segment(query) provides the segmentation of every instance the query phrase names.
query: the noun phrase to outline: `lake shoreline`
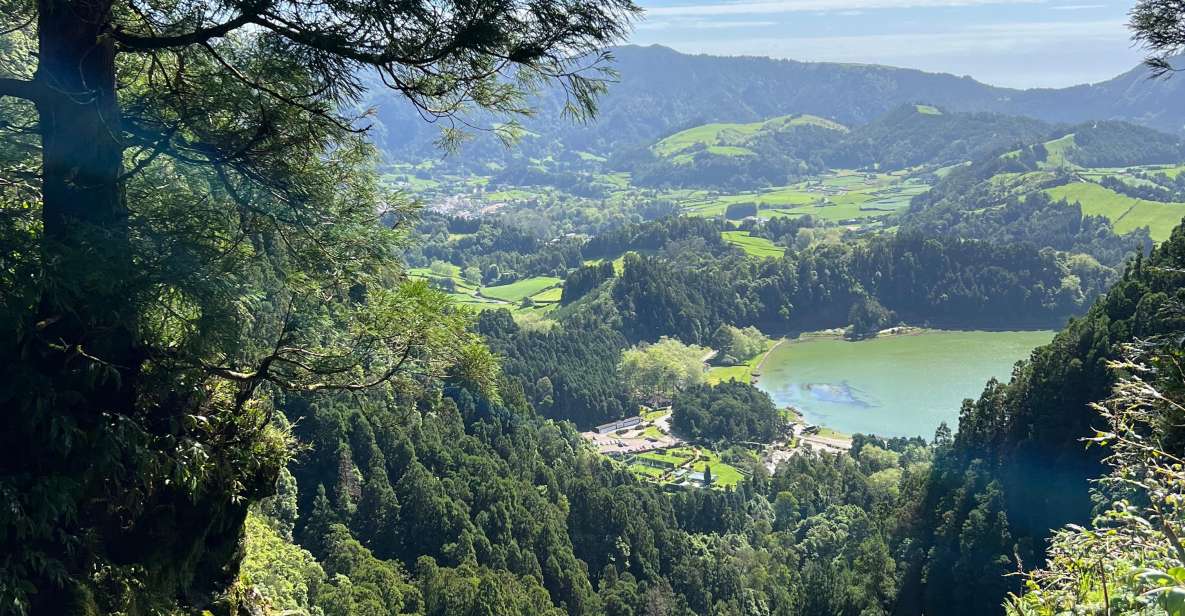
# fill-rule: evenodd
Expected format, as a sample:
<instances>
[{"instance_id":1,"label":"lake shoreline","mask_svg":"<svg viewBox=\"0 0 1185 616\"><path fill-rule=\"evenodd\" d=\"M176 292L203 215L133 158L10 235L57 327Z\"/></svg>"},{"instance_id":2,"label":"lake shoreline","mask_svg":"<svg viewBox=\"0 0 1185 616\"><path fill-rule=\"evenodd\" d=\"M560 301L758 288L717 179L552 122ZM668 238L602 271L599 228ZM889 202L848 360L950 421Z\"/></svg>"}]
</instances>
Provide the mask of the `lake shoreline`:
<instances>
[{"instance_id":1,"label":"lake shoreline","mask_svg":"<svg viewBox=\"0 0 1185 616\"><path fill-rule=\"evenodd\" d=\"M853 341L844 338L842 330L836 329L800 333L796 338L783 338L773 345L756 365L751 383L771 396L779 407L792 407L809 423L848 434L860 433L887 436L930 435L940 422L955 423L963 399L978 397L989 378L1007 381L1016 362L1028 358L1033 349L1048 343L1055 333L1050 330L1022 331L949 330L915 327L885 329L876 337ZM864 342L860 345L839 343Z\"/></svg>"}]
</instances>

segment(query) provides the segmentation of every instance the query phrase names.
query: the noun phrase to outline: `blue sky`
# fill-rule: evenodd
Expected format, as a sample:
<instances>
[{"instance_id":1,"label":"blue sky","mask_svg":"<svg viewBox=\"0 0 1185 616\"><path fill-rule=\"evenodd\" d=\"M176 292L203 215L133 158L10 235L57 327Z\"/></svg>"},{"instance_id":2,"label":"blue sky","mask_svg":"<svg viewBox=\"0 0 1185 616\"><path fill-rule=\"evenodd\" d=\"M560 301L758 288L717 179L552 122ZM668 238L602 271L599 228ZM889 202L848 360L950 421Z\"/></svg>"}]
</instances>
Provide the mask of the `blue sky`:
<instances>
[{"instance_id":1,"label":"blue sky","mask_svg":"<svg viewBox=\"0 0 1185 616\"><path fill-rule=\"evenodd\" d=\"M872 63L967 75L990 84L1017 87L1056 87L1106 80L1140 63L1142 52L1132 45L1126 23L1132 0L721 0L639 0L648 13L637 26L630 42L641 44L659 43L685 52L725 55L756 55L805 60Z\"/></svg>"}]
</instances>

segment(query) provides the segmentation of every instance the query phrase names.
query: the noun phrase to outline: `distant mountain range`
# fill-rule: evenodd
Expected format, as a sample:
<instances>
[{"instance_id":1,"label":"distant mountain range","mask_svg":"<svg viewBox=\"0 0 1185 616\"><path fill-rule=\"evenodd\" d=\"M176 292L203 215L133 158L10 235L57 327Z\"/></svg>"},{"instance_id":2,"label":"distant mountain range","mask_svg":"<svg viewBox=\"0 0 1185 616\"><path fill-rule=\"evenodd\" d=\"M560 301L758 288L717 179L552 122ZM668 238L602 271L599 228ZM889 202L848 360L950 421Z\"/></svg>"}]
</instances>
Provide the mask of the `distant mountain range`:
<instances>
[{"instance_id":1,"label":"distant mountain range","mask_svg":"<svg viewBox=\"0 0 1185 616\"><path fill-rule=\"evenodd\" d=\"M1177 134L1185 134L1185 82L1179 79L1152 80L1143 65L1106 82L1059 89L1017 90L986 85L971 78L875 65L800 62L757 57L725 57L683 54L661 46L615 48L615 66L620 78L601 99L598 119L588 124L575 124L559 114L563 101L559 90L546 92L533 102L539 114L521 121L529 133L514 153L508 153L492 136L479 135L463 147L459 158L488 160L512 156L543 156L558 150L578 150L603 155L647 144L687 128L714 122L752 122L788 114L812 114L850 126L865 124L906 103L933 105L952 111L983 111L1030 117L1053 123L1077 123L1094 120L1122 120ZM428 123L394 95L376 89L368 103L376 109L375 140L394 160L441 156L432 143L439 135L439 127ZM492 118L473 118L475 124L492 124Z\"/></svg>"}]
</instances>

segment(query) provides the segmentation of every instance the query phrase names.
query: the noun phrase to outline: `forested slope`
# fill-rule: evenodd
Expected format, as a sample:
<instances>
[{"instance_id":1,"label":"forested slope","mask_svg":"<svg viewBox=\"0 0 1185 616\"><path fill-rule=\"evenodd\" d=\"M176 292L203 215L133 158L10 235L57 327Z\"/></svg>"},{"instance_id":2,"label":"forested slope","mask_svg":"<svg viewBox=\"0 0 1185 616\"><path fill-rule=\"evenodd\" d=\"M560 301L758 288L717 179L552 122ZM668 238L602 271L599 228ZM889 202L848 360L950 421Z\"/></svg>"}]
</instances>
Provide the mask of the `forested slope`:
<instances>
[{"instance_id":1,"label":"forested slope","mask_svg":"<svg viewBox=\"0 0 1185 616\"><path fill-rule=\"evenodd\" d=\"M1076 123L1094 120L1123 120L1171 132L1179 131L1184 121L1173 101L1180 99L1181 80L1149 81L1146 67L1137 67L1109 81L1060 89L1018 90L987 85L969 78L875 65L816 63L753 57L725 57L683 54L664 47L623 46L613 51L620 80L604 97L597 121L584 125L572 125L558 120L564 94L556 91L537 100L541 115L523 123L529 134L522 144L523 152L538 157L561 148L607 153L623 148L641 146L678 131L711 122L753 122L788 114L813 114L851 126L868 123L903 104L928 104L952 111L1005 113L1056 123ZM438 127L423 125L414 109L385 96L368 101L378 108L379 145L397 158L422 156L438 134ZM462 156L477 159L501 159L507 154L495 139L483 139L466 146Z\"/></svg>"},{"instance_id":2,"label":"forested slope","mask_svg":"<svg viewBox=\"0 0 1185 616\"><path fill-rule=\"evenodd\" d=\"M1088 404L1107 398L1116 377L1106 362L1121 358L1121 345L1185 331L1185 318L1172 307L1185 298L1185 229L1180 228L1147 259L1136 259L1119 282L1082 317L1074 320L1049 345L1035 351L1030 361L1018 367L1010 384L989 383L982 397L962 409L958 432L951 444L937 454L924 499L918 505L918 522L910 536L913 543L906 550L911 569L904 582L894 613L902 614L956 612L971 614L997 614L1000 608L983 597L1001 598L1005 589L1017 590L1020 579L1000 576L1039 564L1051 530L1069 522L1086 522L1092 513L1087 482L1103 473L1098 449L1088 450L1082 440L1104 425Z\"/></svg>"}]
</instances>

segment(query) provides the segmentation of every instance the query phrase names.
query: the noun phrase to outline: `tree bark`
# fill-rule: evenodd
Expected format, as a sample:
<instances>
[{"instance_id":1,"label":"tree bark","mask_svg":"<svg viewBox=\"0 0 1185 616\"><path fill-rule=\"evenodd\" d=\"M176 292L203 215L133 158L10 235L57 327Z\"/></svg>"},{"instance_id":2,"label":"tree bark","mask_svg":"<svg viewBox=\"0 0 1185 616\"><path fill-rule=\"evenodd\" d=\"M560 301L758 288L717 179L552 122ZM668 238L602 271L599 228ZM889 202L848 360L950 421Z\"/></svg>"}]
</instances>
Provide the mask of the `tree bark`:
<instances>
[{"instance_id":1,"label":"tree bark","mask_svg":"<svg viewBox=\"0 0 1185 616\"><path fill-rule=\"evenodd\" d=\"M129 416L136 414L136 387L141 365L135 333L137 318L130 249L128 208L122 191L123 153L120 125L121 112L116 95L115 46L108 34L111 20L111 0L38 0L39 63L34 79L42 155L43 277L35 336L26 339L27 355L39 373L49 406L31 427L30 438L16 446L28 449L18 457L30 475L76 482L75 520L60 519L60 532L83 534L79 527L101 524L106 515L102 471L96 471L96 451L107 445L104 433L112 415ZM71 579L66 582L40 577L30 613L71 615L98 613L93 593L83 582L89 574L88 550L63 550L53 555L66 566ZM55 435L54 425L71 426L74 435L67 440Z\"/></svg>"},{"instance_id":2,"label":"tree bark","mask_svg":"<svg viewBox=\"0 0 1185 616\"><path fill-rule=\"evenodd\" d=\"M134 377L136 371L134 294L125 282L132 278L132 262L128 242L128 211L121 185L123 148L120 129L121 113L116 94L115 46L110 34L111 0L38 0L39 67L36 79L42 88L36 102L42 143L44 250L46 284L42 295L40 320L46 325L42 338L70 350L61 359L75 364L57 366L69 374L78 368L80 357L118 371L122 377ZM130 410L130 378L120 385L93 400L117 412Z\"/></svg>"}]
</instances>

